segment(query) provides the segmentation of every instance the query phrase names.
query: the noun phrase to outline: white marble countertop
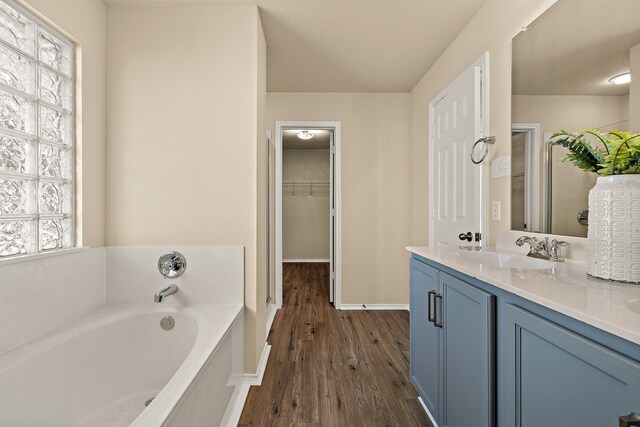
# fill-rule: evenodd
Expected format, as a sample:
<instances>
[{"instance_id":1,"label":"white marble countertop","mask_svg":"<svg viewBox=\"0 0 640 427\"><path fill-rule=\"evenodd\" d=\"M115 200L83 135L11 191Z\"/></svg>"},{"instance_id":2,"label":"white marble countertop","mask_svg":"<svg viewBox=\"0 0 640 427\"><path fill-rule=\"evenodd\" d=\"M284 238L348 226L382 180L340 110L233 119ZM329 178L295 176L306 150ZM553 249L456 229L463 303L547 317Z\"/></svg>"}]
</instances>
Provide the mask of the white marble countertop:
<instances>
[{"instance_id":1,"label":"white marble countertop","mask_svg":"<svg viewBox=\"0 0 640 427\"><path fill-rule=\"evenodd\" d=\"M456 246L444 246L440 247L406 247L410 252L448 267L543 306L640 345L640 285L621 284L588 278L585 273L586 267L584 262L568 260L562 263L554 263L553 269L539 270L513 269L484 265L460 259L454 252L462 250ZM515 251L509 248L485 247L482 251L496 251L523 256L521 251Z\"/></svg>"}]
</instances>

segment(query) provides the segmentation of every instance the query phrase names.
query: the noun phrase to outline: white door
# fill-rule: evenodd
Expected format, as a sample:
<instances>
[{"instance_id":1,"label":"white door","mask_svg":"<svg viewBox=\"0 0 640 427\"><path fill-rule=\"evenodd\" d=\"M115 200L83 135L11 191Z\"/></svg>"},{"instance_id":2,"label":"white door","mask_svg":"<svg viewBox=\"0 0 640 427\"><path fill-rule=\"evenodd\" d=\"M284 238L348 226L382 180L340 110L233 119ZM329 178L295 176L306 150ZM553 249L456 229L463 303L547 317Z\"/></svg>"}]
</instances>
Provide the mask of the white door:
<instances>
[{"instance_id":1,"label":"white door","mask_svg":"<svg viewBox=\"0 0 640 427\"><path fill-rule=\"evenodd\" d=\"M335 193L334 189L335 181L335 147L334 132L330 131L330 177L329 188L330 193L329 197L330 203L330 213L329 217L330 221L330 264L329 269L330 291L330 302L334 304L335 286L335 215L336 211L335 206Z\"/></svg>"},{"instance_id":2,"label":"white door","mask_svg":"<svg viewBox=\"0 0 640 427\"><path fill-rule=\"evenodd\" d=\"M482 100L482 66L474 65L449 86L442 97L432 106L431 123L431 146L430 190L431 210L430 245L450 245L454 244L479 245L482 237L482 216L484 212L481 200L483 166L474 164L470 157L470 152L475 141L483 135L481 108ZM478 159L485 148L481 142L475 151ZM470 235L471 241L460 239L460 234Z\"/></svg>"}]
</instances>

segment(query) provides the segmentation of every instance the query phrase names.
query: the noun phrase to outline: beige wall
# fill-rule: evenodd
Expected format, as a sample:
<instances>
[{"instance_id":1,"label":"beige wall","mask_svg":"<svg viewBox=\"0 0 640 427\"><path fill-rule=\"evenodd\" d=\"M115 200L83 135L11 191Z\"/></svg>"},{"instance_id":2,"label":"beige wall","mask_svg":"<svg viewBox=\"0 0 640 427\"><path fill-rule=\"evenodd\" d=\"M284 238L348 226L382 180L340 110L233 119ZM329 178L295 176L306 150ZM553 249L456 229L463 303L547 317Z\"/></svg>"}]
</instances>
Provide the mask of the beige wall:
<instances>
[{"instance_id":1,"label":"beige wall","mask_svg":"<svg viewBox=\"0 0 640 427\"><path fill-rule=\"evenodd\" d=\"M329 259L330 232L329 199L329 186L311 185L301 185L295 186L295 196L293 192L294 188L288 185L284 187L283 196L283 260L318 259ZM328 149L284 149L283 154L283 181L308 181L329 182L330 176L330 154ZM307 192L311 192L311 197L307 196Z\"/></svg>"},{"instance_id":2,"label":"beige wall","mask_svg":"<svg viewBox=\"0 0 640 427\"><path fill-rule=\"evenodd\" d=\"M598 128L604 131L615 129L628 129L628 96L565 96L513 95L512 100L512 122L525 123L540 123L542 134L561 130L576 131L582 128ZM551 233L556 234L586 237L587 227L580 225L575 218L579 210L588 209L588 191L595 185L596 175L582 171L568 162L561 163L567 151L561 147L554 147L551 161L552 175L552 206Z\"/></svg>"},{"instance_id":3,"label":"beige wall","mask_svg":"<svg viewBox=\"0 0 640 427\"><path fill-rule=\"evenodd\" d=\"M576 131L582 128L596 128L605 130L619 129L626 130L628 126L628 96L575 96L553 95L512 95L512 116L513 122L524 123L540 123L542 132L554 132L564 129L570 131ZM611 124L615 124L612 129Z\"/></svg>"},{"instance_id":4,"label":"beige wall","mask_svg":"<svg viewBox=\"0 0 640 427\"><path fill-rule=\"evenodd\" d=\"M510 154L511 136L510 102L511 94L511 40L519 31L555 2L555 0L520 0L514 1L488 0L476 15L414 88L411 93L412 110L411 115L412 130L411 165L411 230L409 243L415 245L428 245L428 151L429 103L454 80L486 51L489 51L489 133L496 136L498 142L490 149L489 160ZM502 219L498 221L489 220L489 243L494 244L497 230L510 228L510 177L503 177L489 180L489 201L500 201L502 208ZM490 202L487 207L487 216L490 209Z\"/></svg>"},{"instance_id":5,"label":"beige wall","mask_svg":"<svg viewBox=\"0 0 640 427\"><path fill-rule=\"evenodd\" d=\"M253 67L256 71L257 91L257 134L256 138L257 148L257 170L256 181L257 185L256 246L256 282L247 281L245 286L245 299L250 300L246 296L251 293L255 293L255 300L249 308L249 315L245 322L245 332L255 324L255 331L252 338L254 342L249 341L245 345L246 358L248 367L244 372L254 372L266 342L266 304L268 300L269 274L269 219L268 215L269 179L268 165L269 159L269 141L266 135L266 124L265 126L267 70L266 66L267 50L266 42L258 9L254 8L257 31L254 31L257 44L257 64ZM256 314L251 315L254 309Z\"/></svg>"},{"instance_id":6,"label":"beige wall","mask_svg":"<svg viewBox=\"0 0 640 427\"><path fill-rule=\"evenodd\" d=\"M107 160L107 245L241 245L245 247L245 327L246 371L252 372L264 344L264 302L266 289L256 285L259 276L263 281L264 267L256 255L264 240L263 214L257 215L265 201L258 203L259 163L263 161L264 149L257 150L257 139L262 142L264 133L258 125L264 99L258 92L264 88L264 46L256 5L155 4L139 5L110 4L107 9L107 49L108 71L107 89L108 133Z\"/></svg>"},{"instance_id":7,"label":"beige wall","mask_svg":"<svg viewBox=\"0 0 640 427\"><path fill-rule=\"evenodd\" d=\"M623 96L621 101L623 106L622 115L624 117L630 118L629 119L629 123L627 123L627 130L632 130L636 128L633 124L634 119L631 117L630 104L630 94L628 94Z\"/></svg>"},{"instance_id":8,"label":"beige wall","mask_svg":"<svg viewBox=\"0 0 640 427\"><path fill-rule=\"evenodd\" d=\"M342 124L342 304L378 303L385 304L407 304L409 299L407 254L404 248L409 240L410 227L408 215L411 195L409 191L409 125L410 111L409 94L403 93L267 93L267 122L269 127L274 128L276 120L337 120Z\"/></svg>"},{"instance_id":9,"label":"beige wall","mask_svg":"<svg viewBox=\"0 0 640 427\"><path fill-rule=\"evenodd\" d=\"M105 60L106 12L104 4L98 0L31 0L24 2L19 0L18 3L33 11L47 22L77 42L77 67L76 88L79 104L76 108L76 130L77 190L78 198L76 207L77 211L79 244L95 247L105 246L105 122L106 118L105 85Z\"/></svg>"},{"instance_id":10,"label":"beige wall","mask_svg":"<svg viewBox=\"0 0 640 427\"><path fill-rule=\"evenodd\" d=\"M633 132L640 132L640 45L636 45L630 49L630 69L632 76L632 80L630 86L630 130Z\"/></svg>"}]
</instances>

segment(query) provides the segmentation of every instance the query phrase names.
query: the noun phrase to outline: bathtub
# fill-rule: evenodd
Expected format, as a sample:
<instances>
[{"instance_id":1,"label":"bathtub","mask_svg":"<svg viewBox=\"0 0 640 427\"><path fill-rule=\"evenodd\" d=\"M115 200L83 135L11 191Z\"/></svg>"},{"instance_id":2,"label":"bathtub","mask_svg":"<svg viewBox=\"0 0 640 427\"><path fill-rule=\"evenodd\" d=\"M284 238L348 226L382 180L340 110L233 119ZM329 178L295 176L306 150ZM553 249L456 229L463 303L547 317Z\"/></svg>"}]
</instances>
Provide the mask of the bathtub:
<instances>
[{"instance_id":1,"label":"bathtub","mask_svg":"<svg viewBox=\"0 0 640 427\"><path fill-rule=\"evenodd\" d=\"M165 306L159 304L140 306L125 305L106 307L74 321L31 342L0 355L0 427L38 426L91 427L217 426L221 423L236 386L234 379L242 376L243 369L242 342L242 305L211 305ZM162 329L160 320L167 315L174 318L175 326L170 330Z\"/></svg>"}]
</instances>

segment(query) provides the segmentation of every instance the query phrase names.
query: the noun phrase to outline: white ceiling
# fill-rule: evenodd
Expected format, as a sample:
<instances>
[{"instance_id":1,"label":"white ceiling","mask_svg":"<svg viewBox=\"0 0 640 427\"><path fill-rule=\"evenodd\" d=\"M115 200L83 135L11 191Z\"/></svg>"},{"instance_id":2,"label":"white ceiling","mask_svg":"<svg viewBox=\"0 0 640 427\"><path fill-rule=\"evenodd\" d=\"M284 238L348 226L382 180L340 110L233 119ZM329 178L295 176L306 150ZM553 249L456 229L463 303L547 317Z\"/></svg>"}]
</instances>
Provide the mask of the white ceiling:
<instances>
[{"instance_id":1,"label":"white ceiling","mask_svg":"<svg viewBox=\"0 0 640 427\"><path fill-rule=\"evenodd\" d=\"M308 130L314 134L314 137L308 140L303 140L297 137L297 135L302 129L298 129L294 130L283 130L283 149L330 149L330 138L331 130Z\"/></svg>"},{"instance_id":2,"label":"white ceiling","mask_svg":"<svg viewBox=\"0 0 640 427\"><path fill-rule=\"evenodd\" d=\"M107 3L155 3L161 2L190 3L217 3L258 4L268 47L268 92L409 92L477 12L486 0L250 0L103 0Z\"/></svg>"},{"instance_id":3,"label":"white ceiling","mask_svg":"<svg viewBox=\"0 0 640 427\"><path fill-rule=\"evenodd\" d=\"M640 0L560 0L529 26L527 30L514 38L513 45L513 93L535 95L623 95L629 92L629 85L615 86L607 81L613 76L629 71L629 49L640 43Z\"/></svg>"}]
</instances>

